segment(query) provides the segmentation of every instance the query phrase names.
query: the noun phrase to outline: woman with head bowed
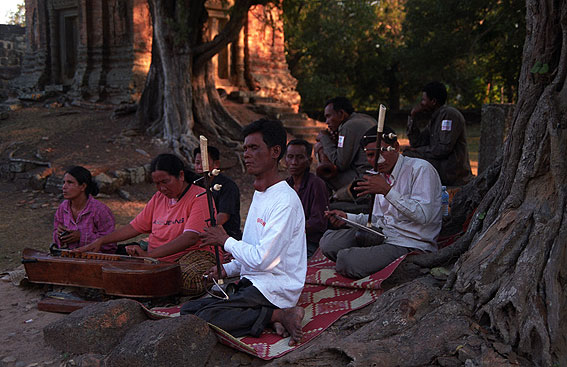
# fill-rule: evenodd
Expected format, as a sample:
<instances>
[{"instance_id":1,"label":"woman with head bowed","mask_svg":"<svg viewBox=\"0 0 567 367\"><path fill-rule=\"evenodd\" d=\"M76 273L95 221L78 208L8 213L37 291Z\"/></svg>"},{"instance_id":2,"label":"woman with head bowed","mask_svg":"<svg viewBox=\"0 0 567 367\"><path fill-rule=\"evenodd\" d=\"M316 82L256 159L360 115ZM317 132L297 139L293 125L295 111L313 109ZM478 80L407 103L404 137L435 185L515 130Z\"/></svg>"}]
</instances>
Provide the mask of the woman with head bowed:
<instances>
[{"instance_id":1,"label":"woman with head bowed","mask_svg":"<svg viewBox=\"0 0 567 367\"><path fill-rule=\"evenodd\" d=\"M75 249L86 245L112 232L115 227L114 216L108 207L94 198L98 193L98 187L91 174L87 169L81 166L75 166L66 171L63 180L63 194L64 200L56 211L54 220L53 241L58 247L63 248ZM111 253L116 252L116 243L109 242L100 248L102 252Z\"/></svg>"},{"instance_id":2,"label":"woman with head bowed","mask_svg":"<svg viewBox=\"0 0 567 367\"><path fill-rule=\"evenodd\" d=\"M181 266L183 281L183 292L187 295L201 295L205 290L202 280L202 275L211 267L215 265L214 249L210 246L200 247L199 233L207 226L208 210L206 195L200 195L205 189L191 183L197 176L191 171L185 169L183 162L180 158L172 154L160 154L151 163L151 176L157 190L146 206L130 223L107 235L98 239L78 251L99 251L108 243L124 241L145 233L149 235L147 242L147 247L136 244L129 244L124 249L129 255L155 258L165 262L178 262Z\"/></svg>"}]
</instances>

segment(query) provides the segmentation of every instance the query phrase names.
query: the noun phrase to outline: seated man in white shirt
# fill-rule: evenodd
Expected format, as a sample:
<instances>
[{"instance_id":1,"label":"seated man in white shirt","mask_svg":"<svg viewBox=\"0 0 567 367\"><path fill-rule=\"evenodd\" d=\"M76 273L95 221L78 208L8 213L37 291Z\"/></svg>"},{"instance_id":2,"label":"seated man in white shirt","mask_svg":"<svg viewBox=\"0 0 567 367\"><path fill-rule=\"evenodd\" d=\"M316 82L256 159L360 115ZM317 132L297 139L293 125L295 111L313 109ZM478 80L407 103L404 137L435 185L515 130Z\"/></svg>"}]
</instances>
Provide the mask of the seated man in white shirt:
<instances>
[{"instance_id":1,"label":"seated man in white shirt","mask_svg":"<svg viewBox=\"0 0 567 367\"><path fill-rule=\"evenodd\" d=\"M399 154L399 144L396 138L392 139L384 138L382 142L382 148L390 146L396 149L392 151L382 151L378 165L379 174L367 174L355 188L359 195L376 194L372 214L372 225L383 229L386 239L380 244L364 247L357 243L355 236L357 229L349 228L326 231L320 241L320 246L324 255L335 262L337 272L345 276L357 279L362 278L381 270L399 257L415 250L429 252L437 251L436 238L440 231L442 223L441 200L441 183L437 172L431 164L422 159L405 157ZM338 228L345 227L345 223L333 216L336 215L366 225L368 218L367 214L351 214L336 210L325 212L332 225ZM362 142L368 161L373 165L374 157L376 153L376 127L368 130ZM383 133L388 134L395 131L386 126Z\"/></svg>"},{"instance_id":2,"label":"seated man in white shirt","mask_svg":"<svg viewBox=\"0 0 567 367\"><path fill-rule=\"evenodd\" d=\"M263 119L254 122L244 128L244 161L248 173L255 176L254 186L255 190L245 224L241 242L228 236L222 226L205 228L201 238L203 246L216 245L232 254L234 260L222 266L220 277L241 275L236 292L227 300L208 298L189 301L182 306L181 314L193 314L237 337L248 335L258 337L270 323L278 334L285 337L290 336L289 346L301 342L304 309L296 305L304 285L306 273L306 244L304 211L298 195L278 174L278 162L284 156L286 147L286 133L281 122ZM208 276L219 279L216 266L209 270Z\"/></svg>"}]
</instances>

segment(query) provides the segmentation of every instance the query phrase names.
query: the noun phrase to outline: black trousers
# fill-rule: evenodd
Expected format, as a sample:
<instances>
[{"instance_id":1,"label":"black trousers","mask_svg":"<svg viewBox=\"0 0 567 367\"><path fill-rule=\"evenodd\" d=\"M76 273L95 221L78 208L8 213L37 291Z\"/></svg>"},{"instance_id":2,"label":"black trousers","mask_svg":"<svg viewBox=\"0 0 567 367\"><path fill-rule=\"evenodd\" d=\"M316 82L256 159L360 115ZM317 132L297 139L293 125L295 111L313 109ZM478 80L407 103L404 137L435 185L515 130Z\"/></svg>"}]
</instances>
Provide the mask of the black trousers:
<instances>
[{"instance_id":1,"label":"black trousers","mask_svg":"<svg viewBox=\"0 0 567 367\"><path fill-rule=\"evenodd\" d=\"M212 298L206 298L189 301L183 305L180 312L182 315L187 314L193 314L212 324L221 328L236 337L248 335L255 337L259 337L263 330L269 325L273 312L277 307L267 300L257 288L253 286L250 280L242 278L237 285L237 290L228 300Z\"/></svg>"}]
</instances>

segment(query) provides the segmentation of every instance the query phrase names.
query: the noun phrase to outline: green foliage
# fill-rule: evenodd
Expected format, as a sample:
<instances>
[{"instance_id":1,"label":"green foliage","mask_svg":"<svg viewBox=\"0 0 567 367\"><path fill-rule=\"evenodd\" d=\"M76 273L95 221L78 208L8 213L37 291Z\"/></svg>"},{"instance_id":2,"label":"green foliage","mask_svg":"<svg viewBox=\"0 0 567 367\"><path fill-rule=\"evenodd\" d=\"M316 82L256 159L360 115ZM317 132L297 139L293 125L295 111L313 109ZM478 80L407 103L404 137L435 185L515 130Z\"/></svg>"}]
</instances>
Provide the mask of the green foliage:
<instances>
[{"instance_id":1,"label":"green foliage","mask_svg":"<svg viewBox=\"0 0 567 367\"><path fill-rule=\"evenodd\" d=\"M389 5L398 1L383 1L381 7L378 1L362 0L327 0L323 1L303 0L287 0L283 2L287 57L292 73L298 80L298 89L302 96L303 107L307 109L319 109L326 99L339 95L344 95L351 99L358 107L375 107L379 101L384 102L388 94L386 86L386 73L395 57L394 52L401 42L399 25L400 9Z\"/></svg>"},{"instance_id":2,"label":"green foliage","mask_svg":"<svg viewBox=\"0 0 567 367\"><path fill-rule=\"evenodd\" d=\"M357 109L375 108L378 103L394 104L396 100L401 102L401 108L408 108L416 102L423 84L437 79L448 85L449 103L462 107L480 107L483 103L500 101L513 102L516 97L525 31L524 0L384 0L380 1L360 0L285 0L283 3L287 58L293 75L298 79L298 90L302 96L302 107L306 110L320 109L326 98L342 94L350 98Z\"/></svg>"},{"instance_id":3,"label":"green foliage","mask_svg":"<svg viewBox=\"0 0 567 367\"><path fill-rule=\"evenodd\" d=\"M17 4L17 9L9 14L8 19L8 24L15 25L19 25L25 27L26 23L25 12L25 3L22 1L21 3Z\"/></svg>"},{"instance_id":4,"label":"green foliage","mask_svg":"<svg viewBox=\"0 0 567 367\"><path fill-rule=\"evenodd\" d=\"M515 100L517 81L521 65L522 47L525 35L524 14L524 0L472 0L468 1L452 0L407 0L406 7L407 11L406 20L403 26L404 34L407 40L403 64L404 94L416 93L421 85L430 80L441 80L449 86L449 98L460 107L479 107L484 103L498 100L503 89L509 102Z\"/></svg>"},{"instance_id":5,"label":"green foliage","mask_svg":"<svg viewBox=\"0 0 567 367\"><path fill-rule=\"evenodd\" d=\"M538 61L532 68L530 71L531 73L536 74L544 74L549 72L549 66L547 63L543 64L542 63Z\"/></svg>"}]
</instances>

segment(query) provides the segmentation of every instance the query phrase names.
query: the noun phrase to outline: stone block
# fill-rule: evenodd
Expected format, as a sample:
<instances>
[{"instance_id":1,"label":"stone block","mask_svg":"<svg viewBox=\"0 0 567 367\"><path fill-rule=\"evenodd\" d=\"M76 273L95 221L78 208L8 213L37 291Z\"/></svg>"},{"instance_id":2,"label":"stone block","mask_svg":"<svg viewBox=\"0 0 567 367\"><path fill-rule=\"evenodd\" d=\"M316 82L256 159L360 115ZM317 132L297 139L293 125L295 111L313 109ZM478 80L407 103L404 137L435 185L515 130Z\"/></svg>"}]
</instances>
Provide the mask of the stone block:
<instances>
[{"instance_id":1,"label":"stone block","mask_svg":"<svg viewBox=\"0 0 567 367\"><path fill-rule=\"evenodd\" d=\"M58 194L62 192L63 181L61 177L57 177L57 176L52 175L47 178L45 185L44 191L50 193Z\"/></svg>"},{"instance_id":2,"label":"stone block","mask_svg":"<svg viewBox=\"0 0 567 367\"><path fill-rule=\"evenodd\" d=\"M76 311L61 319L46 326L43 331L45 343L58 350L69 353L78 354L92 353L97 354L109 354L131 328L147 320L146 316L140 304L136 301L125 299L119 299L106 302L93 304Z\"/></svg>"},{"instance_id":3,"label":"stone block","mask_svg":"<svg viewBox=\"0 0 567 367\"><path fill-rule=\"evenodd\" d=\"M113 172L114 177L117 179L117 185L122 186L130 184L130 172L127 172L129 171L122 169L120 169Z\"/></svg>"},{"instance_id":4,"label":"stone block","mask_svg":"<svg viewBox=\"0 0 567 367\"><path fill-rule=\"evenodd\" d=\"M130 168L126 170L130 173L130 180L131 184L137 184L145 182L146 178L145 174L145 170L143 166L139 166L141 167Z\"/></svg>"},{"instance_id":5,"label":"stone block","mask_svg":"<svg viewBox=\"0 0 567 367\"><path fill-rule=\"evenodd\" d=\"M29 179L29 185L32 189L37 190L44 190L48 177L52 174L52 169L44 167L38 167L34 169L27 172L26 173Z\"/></svg>"},{"instance_id":6,"label":"stone block","mask_svg":"<svg viewBox=\"0 0 567 367\"><path fill-rule=\"evenodd\" d=\"M164 366L204 366L208 359L217 341L216 337L206 322L194 315L184 315L179 317L152 321L146 321L132 328L107 358L107 367L121 366L143 367Z\"/></svg>"},{"instance_id":7,"label":"stone block","mask_svg":"<svg viewBox=\"0 0 567 367\"><path fill-rule=\"evenodd\" d=\"M46 98L50 96L50 93L43 91L39 91L41 92L26 93L19 95L19 99L23 101L33 101L37 102L45 100Z\"/></svg>"},{"instance_id":8,"label":"stone block","mask_svg":"<svg viewBox=\"0 0 567 367\"><path fill-rule=\"evenodd\" d=\"M247 93L243 91L235 90L236 91L232 91L228 96L229 99L234 100L239 100L239 99L244 97L248 97L248 95Z\"/></svg>"},{"instance_id":9,"label":"stone block","mask_svg":"<svg viewBox=\"0 0 567 367\"><path fill-rule=\"evenodd\" d=\"M36 167L34 164L27 162L15 162L11 161L10 164L10 171L14 173L22 173L32 169Z\"/></svg>"},{"instance_id":10,"label":"stone block","mask_svg":"<svg viewBox=\"0 0 567 367\"><path fill-rule=\"evenodd\" d=\"M118 195L123 199L127 201L131 201L132 199L131 195L128 191L121 189L118 190Z\"/></svg>"},{"instance_id":11,"label":"stone block","mask_svg":"<svg viewBox=\"0 0 567 367\"><path fill-rule=\"evenodd\" d=\"M100 192L106 194L110 194L117 190L118 186L119 188L119 183L117 179L111 177L104 173L101 173L94 177L94 180L97 184Z\"/></svg>"},{"instance_id":12,"label":"stone block","mask_svg":"<svg viewBox=\"0 0 567 367\"><path fill-rule=\"evenodd\" d=\"M146 177L146 182L152 182L151 173L151 165L152 164L148 163L143 166L145 171Z\"/></svg>"},{"instance_id":13,"label":"stone block","mask_svg":"<svg viewBox=\"0 0 567 367\"><path fill-rule=\"evenodd\" d=\"M9 162L1 162L0 165L0 179L9 180L9 181L13 180L15 174L14 173L10 171L10 166Z\"/></svg>"}]
</instances>

